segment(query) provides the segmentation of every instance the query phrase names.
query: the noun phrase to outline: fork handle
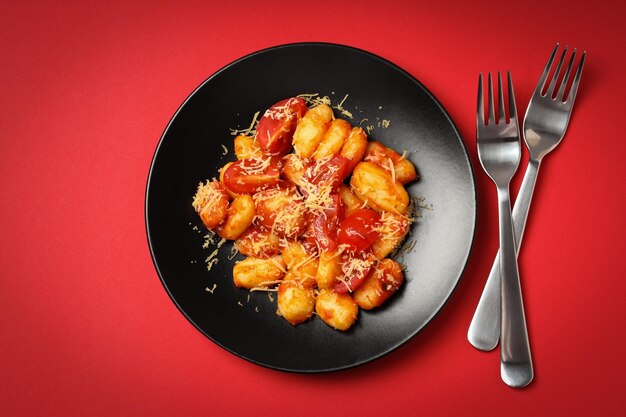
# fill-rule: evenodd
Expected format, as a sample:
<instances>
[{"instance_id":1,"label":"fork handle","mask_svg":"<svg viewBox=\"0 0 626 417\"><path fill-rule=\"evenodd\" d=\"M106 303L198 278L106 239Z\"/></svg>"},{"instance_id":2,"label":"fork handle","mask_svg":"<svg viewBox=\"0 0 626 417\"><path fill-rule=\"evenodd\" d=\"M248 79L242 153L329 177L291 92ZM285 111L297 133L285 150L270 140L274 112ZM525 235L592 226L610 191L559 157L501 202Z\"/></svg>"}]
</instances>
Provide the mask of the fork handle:
<instances>
[{"instance_id":1,"label":"fork handle","mask_svg":"<svg viewBox=\"0 0 626 417\"><path fill-rule=\"evenodd\" d=\"M498 250L482 294L468 330L468 339L473 346L481 350L488 351L495 348L500 337L501 301L500 275L499 262L500 253ZM516 253L519 254L521 244L540 164L540 161L531 159L528 163L521 186L516 199L512 214L516 247Z\"/></svg>"},{"instance_id":2,"label":"fork handle","mask_svg":"<svg viewBox=\"0 0 626 417\"><path fill-rule=\"evenodd\" d=\"M533 372L522 298L517 260L516 247L514 236L508 185L504 187L498 187L500 239L501 306L501 377L506 384L513 387L522 387L530 383L533 377Z\"/></svg>"}]
</instances>

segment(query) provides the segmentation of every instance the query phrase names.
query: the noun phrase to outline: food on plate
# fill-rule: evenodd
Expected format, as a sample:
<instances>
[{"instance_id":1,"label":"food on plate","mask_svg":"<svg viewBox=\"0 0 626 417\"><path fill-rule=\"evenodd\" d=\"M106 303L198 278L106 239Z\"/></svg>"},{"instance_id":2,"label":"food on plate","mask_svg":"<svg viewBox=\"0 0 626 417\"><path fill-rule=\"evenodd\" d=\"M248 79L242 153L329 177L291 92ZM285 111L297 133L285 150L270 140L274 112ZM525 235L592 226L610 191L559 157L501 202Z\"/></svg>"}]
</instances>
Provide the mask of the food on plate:
<instances>
[{"instance_id":1,"label":"food on plate","mask_svg":"<svg viewBox=\"0 0 626 417\"><path fill-rule=\"evenodd\" d=\"M224 240L234 240L234 249L247 257L236 263L233 269L234 286L252 291L275 291L277 295L277 314L294 326L310 320L315 314L333 329L345 331L357 321L359 309L370 310L383 305L402 285L404 278L401 266L389 257L404 241L412 222L409 197L404 185L419 178L418 171L404 155L378 142L369 140L364 130L334 116L332 108L324 102L308 108L303 98L293 97L275 103L261 116L254 133L239 134L234 139L236 161L227 162L219 171L219 178L199 183L192 205L206 227Z\"/></svg>"},{"instance_id":2,"label":"food on plate","mask_svg":"<svg viewBox=\"0 0 626 417\"><path fill-rule=\"evenodd\" d=\"M260 146L254 138L249 136L243 135L237 135L234 140L234 151L236 156L238 160L254 158L259 158L263 157L263 153Z\"/></svg>"},{"instance_id":3,"label":"food on plate","mask_svg":"<svg viewBox=\"0 0 626 417\"><path fill-rule=\"evenodd\" d=\"M344 293L338 293L328 289L321 289L316 299L315 308L317 315L327 324L335 329L344 331L350 328L356 321L358 314L358 306L351 295Z\"/></svg>"},{"instance_id":4,"label":"food on plate","mask_svg":"<svg viewBox=\"0 0 626 417\"><path fill-rule=\"evenodd\" d=\"M333 118L333 112L331 107L325 104L322 104L307 111L302 119L298 124L293 135L293 146L295 154L303 158L310 158L316 150L323 138Z\"/></svg>"},{"instance_id":5,"label":"food on plate","mask_svg":"<svg viewBox=\"0 0 626 417\"><path fill-rule=\"evenodd\" d=\"M417 178L417 172L413 164L397 152L375 141L371 141L367 146L363 161L373 162L389 172L392 173L396 180L403 184L409 183Z\"/></svg>"},{"instance_id":6,"label":"food on plate","mask_svg":"<svg viewBox=\"0 0 626 417\"><path fill-rule=\"evenodd\" d=\"M353 296L354 300L361 309L370 310L383 304L386 299L398 289L403 282L404 278L401 267L398 263L389 258L386 258L379 261L372 271L361 285L354 291Z\"/></svg>"},{"instance_id":7,"label":"food on plate","mask_svg":"<svg viewBox=\"0 0 626 417\"><path fill-rule=\"evenodd\" d=\"M214 229L223 223L227 216L227 212L229 203L229 196L224 186L219 182L215 180L210 181L206 180L206 184L200 183L197 189L192 205L200 217L204 225L209 229Z\"/></svg>"},{"instance_id":8,"label":"food on plate","mask_svg":"<svg viewBox=\"0 0 626 417\"><path fill-rule=\"evenodd\" d=\"M360 162L354 169L350 182L351 187L356 196L361 200L369 207L380 212L387 212L401 214L406 214L409 203L409 197L407 192L403 185L392 176L394 171L389 172L378 165L370 162Z\"/></svg>"},{"instance_id":9,"label":"food on plate","mask_svg":"<svg viewBox=\"0 0 626 417\"><path fill-rule=\"evenodd\" d=\"M361 161L366 151L367 145L367 135L363 129L359 127L354 127L345 141L340 151L339 155L347 159L348 163L346 170L352 172L357 164Z\"/></svg>"},{"instance_id":10,"label":"food on plate","mask_svg":"<svg viewBox=\"0 0 626 417\"><path fill-rule=\"evenodd\" d=\"M277 297L278 314L280 315L293 325L299 324L309 319L313 314L316 302L316 296L315 291L311 286L307 286L297 280L285 280L278 286Z\"/></svg>"},{"instance_id":11,"label":"food on plate","mask_svg":"<svg viewBox=\"0 0 626 417\"><path fill-rule=\"evenodd\" d=\"M349 135L352 127L348 122L342 119L333 119L324 135L322 141L320 142L312 156L314 160L319 160L330 156L339 154L340 151L346 139Z\"/></svg>"},{"instance_id":12,"label":"food on plate","mask_svg":"<svg viewBox=\"0 0 626 417\"><path fill-rule=\"evenodd\" d=\"M226 219L223 224L216 228L217 234L222 238L229 240L235 240L252 225L255 214L255 208L253 198L246 194L235 197L228 207L227 212Z\"/></svg>"},{"instance_id":13,"label":"food on plate","mask_svg":"<svg viewBox=\"0 0 626 417\"><path fill-rule=\"evenodd\" d=\"M249 257L235 264L233 271L233 276L234 282L237 287L241 287L249 289L260 287L275 285L277 281L281 280L285 274L285 265L282 258L280 255L264 258L257 258Z\"/></svg>"}]
</instances>

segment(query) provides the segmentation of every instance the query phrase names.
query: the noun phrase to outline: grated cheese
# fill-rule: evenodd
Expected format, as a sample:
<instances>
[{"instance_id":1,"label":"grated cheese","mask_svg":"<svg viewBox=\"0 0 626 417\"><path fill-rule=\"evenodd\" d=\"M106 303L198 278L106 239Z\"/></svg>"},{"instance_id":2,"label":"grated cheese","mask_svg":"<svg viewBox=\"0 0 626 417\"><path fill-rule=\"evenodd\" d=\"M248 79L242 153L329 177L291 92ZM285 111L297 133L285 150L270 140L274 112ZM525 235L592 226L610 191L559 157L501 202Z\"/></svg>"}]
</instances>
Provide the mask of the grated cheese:
<instances>
[{"instance_id":1,"label":"grated cheese","mask_svg":"<svg viewBox=\"0 0 626 417\"><path fill-rule=\"evenodd\" d=\"M240 135L251 136L255 136L256 134L256 126L258 121L258 117L261 111L257 111L254 115L249 127L246 129L228 129L231 131L231 135L235 136Z\"/></svg>"},{"instance_id":2,"label":"grated cheese","mask_svg":"<svg viewBox=\"0 0 626 417\"><path fill-rule=\"evenodd\" d=\"M219 183L214 177L211 181L207 180L205 185L201 181L197 188L196 194L194 196L193 200L192 205L196 212L200 213L209 208L212 201L220 199L223 195L221 191L217 189Z\"/></svg>"}]
</instances>

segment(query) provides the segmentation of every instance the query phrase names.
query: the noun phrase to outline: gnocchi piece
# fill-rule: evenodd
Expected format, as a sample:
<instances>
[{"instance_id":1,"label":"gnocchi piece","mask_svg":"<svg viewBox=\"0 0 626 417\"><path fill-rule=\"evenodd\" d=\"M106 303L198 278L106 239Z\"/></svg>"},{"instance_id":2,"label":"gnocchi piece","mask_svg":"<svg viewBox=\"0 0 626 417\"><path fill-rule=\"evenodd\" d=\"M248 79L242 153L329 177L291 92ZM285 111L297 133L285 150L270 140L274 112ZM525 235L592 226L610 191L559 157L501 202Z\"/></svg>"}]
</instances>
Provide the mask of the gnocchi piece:
<instances>
[{"instance_id":1,"label":"gnocchi piece","mask_svg":"<svg viewBox=\"0 0 626 417\"><path fill-rule=\"evenodd\" d=\"M235 246L238 251L244 255L251 257L264 258L276 255L281 253L280 242L280 238L276 235L258 226L253 225L238 237L235 243Z\"/></svg>"},{"instance_id":2,"label":"gnocchi piece","mask_svg":"<svg viewBox=\"0 0 626 417\"><path fill-rule=\"evenodd\" d=\"M396 180L403 184L410 182L416 179L418 175L413 163L394 150L387 147L376 141L372 141L368 144L365 155L364 161L372 162L380 166L389 172L393 172Z\"/></svg>"},{"instance_id":3,"label":"gnocchi piece","mask_svg":"<svg viewBox=\"0 0 626 417\"><path fill-rule=\"evenodd\" d=\"M248 289L272 285L283 278L285 274L285 265L281 255L268 258L255 258L249 257L241 261L236 263L233 269L233 279L236 286Z\"/></svg>"},{"instance_id":4,"label":"gnocchi piece","mask_svg":"<svg viewBox=\"0 0 626 417\"><path fill-rule=\"evenodd\" d=\"M261 158L264 156L261 148L254 138L248 136L242 135L237 135L234 140L234 151L236 156L238 160L253 158Z\"/></svg>"},{"instance_id":5,"label":"gnocchi piece","mask_svg":"<svg viewBox=\"0 0 626 417\"><path fill-rule=\"evenodd\" d=\"M313 154L322 140L327 129L333 117L333 112L329 105L321 104L307 111L304 116L299 122L293 136L293 145L296 154L303 158L310 158Z\"/></svg>"},{"instance_id":6,"label":"gnocchi piece","mask_svg":"<svg viewBox=\"0 0 626 417\"><path fill-rule=\"evenodd\" d=\"M349 160L346 168L347 172L352 172L356 165L362 160L367 148L367 135L363 129L359 127L354 127L345 141L340 151L339 155Z\"/></svg>"},{"instance_id":7,"label":"gnocchi piece","mask_svg":"<svg viewBox=\"0 0 626 417\"><path fill-rule=\"evenodd\" d=\"M322 140L319 144L312 157L314 160L318 160L339 154L340 151L346 139L350 134L352 127L348 122L342 119L335 119L330 124Z\"/></svg>"},{"instance_id":8,"label":"gnocchi piece","mask_svg":"<svg viewBox=\"0 0 626 417\"><path fill-rule=\"evenodd\" d=\"M352 191L346 184L342 184L339 190L339 194L344 205L345 211L345 217L349 216L353 211L359 209L363 207L363 203Z\"/></svg>"},{"instance_id":9,"label":"gnocchi piece","mask_svg":"<svg viewBox=\"0 0 626 417\"><path fill-rule=\"evenodd\" d=\"M358 288L354 291L353 297L358 306L363 309L368 310L372 309L381 305L402 285L404 278L401 267L394 261L386 257L378 263L374 270Z\"/></svg>"},{"instance_id":10,"label":"gnocchi piece","mask_svg":"<svg viewBox=\"0 0 626 417\"><path fill-rule=\"evenodd\" d=\"M336 280L342 273L342 269L339 257L341 257L337 250L333 251L323 251L320 253L316 278L318 288L323 289L329 289L334 287L338 281Z\"/></svg>"},{"instance_id":11,"label":"gnocchi piece","mask_svg":"<svg viewBox=\"0 0 626 417\"><path fill-rule=\"evenodd\" d=\"M307 169L310 164L309 160L304 160L297 155L292 153L287 155L284 159L283 173L288 180L295 185L301 186L302 184L303 177Z\"/></svg>"},{"instance_id":12,"label":"gnocchi piece","mask_svg":"<svg viewBox=\"0 0 626 417\"><path fill-rule=\"evenodd\" d=\"M283 279L283 281L292 281L290 280L296 281L306 287L310 288L314 288L316 283L314 275L313 277L304 275L299 275L293 272L294 271L287 270Z\"/></svg>"},{"instance_id":13,"label":"gnocchi piece","mask_svg":"<svg viewBox=\"0 0 626 417\"><path fill-rule=\"evenodd\" d=\"M409 203L409 197L407 192L401 183L393 180L390 174L378 165L370 162L360 162L354 169L350 182L351 188L358 198L365 202L366 205L378 211L385 211L400 214L406 214Z\"/></svg>"},{"instance_id":14,"label":"gnocchi piece","mask_svg":"<svg viewBox=\"0 0 626 417\"><path fill-rule=\"evenodd\" d=\"M294 237L303 233L306 228L306 209L303 198L294 187L285 189L283 188L266 190L259 192L254 195L254 199L257 216L257 222L279 236L284 237Z\"/></svg>"},{"instance_id":15,"label":"gnocchi piece","mask_svg":"<svg viewBox=\"0 0 626 417\"><path fill-rule=\"evenodd\" d=\"M230 197L231 198L233 199L240 195L228 189L224 184L224 173L233 163L234 162L229 162L223 166L220 170L219 173L220 173L219 178L220 183L223 185Z\"/></svg>"},{"instance_id":16,"label":"gnocchi piece","mask_svg":"<svg viewBox=\"0 0 626 417\"><path fill-rule=\"evenodd\" d=\"M287 320L290 324L295 325L299 324L310 318L313 314L316 298L314 289L303 284L296 280L288 280L281 283L278 288L277 297L278 314Z\"/></svg>"},{"instance_id":17,"label":"gnocchi piece","mask_svg":"<svg viewBox=\"0 0 626 417\"><path fill-rule=\"evenodd\" d=\"M316 283L316 277L319 261L316 254L309 254L301 243L297 241L290 241L285 246L282 251L283 258L288 270L289 279L296 279L298 280L307 286L314 286Z\"/></svg>"},{"instance_id":18,"label":"gnocchi piece","mask_svg":"<svg viewBox=\"0 0 626 417\"><path fill-rule=\"evenodd\" d=\"M254 202L251 196L247 195L240 195L233 200L228 208L226 221L216 229L217 234L221 237L227 240L235 240L252 224L255 214Z\"/></svg>"},{"instance_id":19,"label":"gnocchi piece","mask_svg":"<svg viewBox=\"0 0 626 417\"><path fill-rule=\"evenodd\" d=\"M204 225L210 229L214 229L223 223L226 219L229 200L229 196L224 186L214 178L212 181L206 181L206 185L200 182L193 200L192 205L195 210L199 215Z\"/></svg>"},{"instance_id":20,"label":"gnocchi piece","mask_svg":"<svg viewBox=\"0 0 626 417\"><path fill-rule=\"evenodd\" d=\"M377 239L372 245L372 252L376 258L381 259L385 258L394 251L399 244L403 241L409 230L410 220L405 216L393 213L385 212L381 212L380 225L377 231L380 233Z\"/></svg>"},{"instance_id":21,"label":"gnocchi piece","mask_svg":"<svg viewBox=\"0 0 626 417\"><path fill-rule=\"evenodd\" d=\"M338 294L329 289L322 289L317 296L315 306L316 312L321 319L327 324L335 329L344 331L348 329L353 325L357 318L358 312L358 307L356 303L349 294Z\"/></svg>"}]
</instances>

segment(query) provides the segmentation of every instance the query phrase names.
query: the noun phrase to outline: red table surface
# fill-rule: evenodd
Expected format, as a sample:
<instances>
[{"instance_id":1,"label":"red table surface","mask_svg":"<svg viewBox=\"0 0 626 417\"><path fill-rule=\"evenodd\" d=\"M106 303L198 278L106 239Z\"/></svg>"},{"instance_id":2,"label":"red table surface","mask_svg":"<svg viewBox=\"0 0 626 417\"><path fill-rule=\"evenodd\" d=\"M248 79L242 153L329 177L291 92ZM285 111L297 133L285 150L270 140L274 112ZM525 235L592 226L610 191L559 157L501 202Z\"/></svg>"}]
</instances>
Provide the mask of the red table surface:
<instances>
[{"instance_id":1,"label":"red table surface","mask_svg":"<svg viewBox=\"0 0 626 417\"><path fill-rule=\"evenodd\" d=\"M0 280L0 409L5 416L45 416L299 415L396 415L485 416L624 415L625 340L624 195L625 107L624 8L621 2L526 1L495 4L381 1L288 3L268 0L260 3L228 2L4 2L0 16L0 150L1 231ZM243 55L269 46L300 41L326 41L359 47L388 58L422 81L446 106L468 146L476 174L479 210L474 248L461 283L439 315L411 341L381 359L347 371L316 375L292 374L266 369L236 357L209 341L183 318L163 289L151 261L144 226L144 194L149 166L158 140L173 113L192 90L213 72ZM477 73L510 69L514 76L519 110L523 113L546 60L557 41L589 51L573 116L564 143L544 161L519 261L536 377L527 389L512 390L499 379L499 351L485 353L473 349L465 335L498 245L496 189L479 166L475 146L475 108Z\"/></svg>"}]
</instances>

